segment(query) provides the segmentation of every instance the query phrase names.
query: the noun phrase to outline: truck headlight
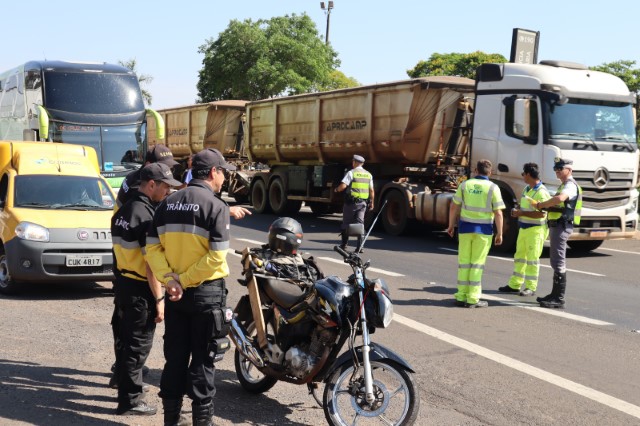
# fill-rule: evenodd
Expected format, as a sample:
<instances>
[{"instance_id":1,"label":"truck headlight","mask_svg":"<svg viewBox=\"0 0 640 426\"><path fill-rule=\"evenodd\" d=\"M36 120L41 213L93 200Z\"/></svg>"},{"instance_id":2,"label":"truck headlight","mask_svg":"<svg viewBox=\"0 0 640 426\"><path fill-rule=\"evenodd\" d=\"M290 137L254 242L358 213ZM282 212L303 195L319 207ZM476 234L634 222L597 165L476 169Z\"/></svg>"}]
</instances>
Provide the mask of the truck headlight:
<instances>
[{"instance_id":1,"label":"truck headlight","mask_svg":"<svg viewBox=\"0 0 640 426\"><path fill-rule=\"evenodd\" d=\"M15 231L16 235L20 238L26 240L46 242L50 241L49 240L49 233L48 229L42 226L33 223L27 222L21 222L16 226Z\"/></svg>"}]
</instances>

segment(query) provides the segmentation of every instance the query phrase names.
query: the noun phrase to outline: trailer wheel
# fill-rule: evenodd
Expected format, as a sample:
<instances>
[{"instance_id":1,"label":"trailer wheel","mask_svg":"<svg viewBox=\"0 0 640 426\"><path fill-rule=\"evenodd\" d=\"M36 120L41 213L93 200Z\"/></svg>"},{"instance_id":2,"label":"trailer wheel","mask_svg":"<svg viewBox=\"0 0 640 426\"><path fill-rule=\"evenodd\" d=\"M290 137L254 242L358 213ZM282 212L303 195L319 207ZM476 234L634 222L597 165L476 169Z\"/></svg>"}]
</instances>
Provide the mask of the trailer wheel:
<instances>
[{"instance_id":1,"label":"trailer wheel","mask_svg":"<svg viewBox=\"0 0 640 426\"><path fill-rule=\"evenodd\" d=\"M400 235L406 230L408 221L407 212L407 204L404 196L397 190L390 191L385 197L386 206L382 215L382 220L385 231L387 233L395 236Z\"/></svg>"},{"instance_id":2,"label":"trailer wheel","mask_svg":"<svg viewBox=\"0 0 640 426\"><path fill-rule=\"evenodd\" d=\"M282 216L297 213L300 209L302 205L302 201L296 200L287 200L287 193L282 178L276 178L269 184L269 203L272 211L277 215Z\"/></svg>"},{"instance_id":3,"label":"trailer wheel","mask_svg":"<svg viewBox=\"0 0 640 426\"><path fill-rule=\"evenodd\" d=\"M253 185L251 189L251 202L253 207L256 212L260 214L268 212L269 208L268 198L267 194L266 185L263 179L258 179Z\"/></svg>"}]
</instances>

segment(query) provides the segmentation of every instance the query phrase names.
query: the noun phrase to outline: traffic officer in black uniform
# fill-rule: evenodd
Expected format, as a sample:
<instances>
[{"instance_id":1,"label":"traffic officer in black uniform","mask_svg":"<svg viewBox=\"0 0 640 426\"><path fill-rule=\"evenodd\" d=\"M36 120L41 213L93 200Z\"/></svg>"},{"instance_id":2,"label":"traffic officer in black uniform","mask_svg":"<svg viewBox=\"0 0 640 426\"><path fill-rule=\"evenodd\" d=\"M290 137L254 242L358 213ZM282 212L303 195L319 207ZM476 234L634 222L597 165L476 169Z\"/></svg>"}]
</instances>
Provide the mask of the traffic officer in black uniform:
<instances>
[{"instance_id":1,"label":"traffic officer in black uniform","mask_svg":"<svg viewBox=\"0 0 640 426\"><path fill-rule=\"evenodd\" d=\"M179 186L180 182L174 179L168 166L162 163L153 163L142 168L140 174L141 182L139 188L134 191L130 200L124 204L112 218L111 227L113 246L117 267L115 294L118 321L115 373L118 391L118 401L117 414L154 415L157 408L147 405L142 399L143 391L142 368L151 350L156 323L162 321L164 314L164 292L160 283L153 275L145 259L145 247L147 230L152 222L155 205L164 199L168 194L171 186Z\"/></svg>"},{"instance_id":2,"label":"traffic officer in black uniform","mask_svg":"<svg viewBox=\"0 0 640 426\"><path fill-rule=\"evenodd\" d=\"M116 210L120 208L127 200L133 196L140 185L141 181L141 176L140 176L142 168L130 172L125 178L119 191L118 192L116 200ZM169 148L162 144L157 144L147 151L145 158L145 165L160 162L171 168L180 163L175 161L172 153Z\"/></svg>"},{"instance_id":3,"label":"traffic officer in black uniform","mask_svg":"<svg viewBox=\"0 0 640 426\"><path fill-rule=\"evenodd\" d=\"M226 257L229 246L230 213L228 205L218 195L225 178L224 170L235 170L234 166L228 164L220 152L214 149L206 149L194 155L192 162L192 179L187 187L172 194L158 206L148 235L146 248L149 264L156 277L166 286L170 301L166 306L164 346L165 364L162 374L160 395L163 403L165 425L176 424L180 415L183 395L187 394L192 400L193 425L211 425L213 416L214 378L215 370L214 361L219 359L229 346L229 341L226 337L231 319L232 311L226 308L226 295L225 278L229 273Z\"/></svg>"},{"instance_id":4,"label":"traffic officer in black uniform","mask_svg":"<svg viewBox=\"0 0 640 426\"><path fill-rule=\"evenodd\" d=\"M352 169L344 177L338 187L336 187L335 192L342 192L348 189L344 197L342 230L341 235L342 239L340 247L346 251L349 237L347 233L347 229L350 224L356 223L360 223L364 224L364 218L368 204L371 211L374 207L374 198L375 194L373 184L372 175L362 167L365 161L363 157L359 155L354 155L352 161ZM362 237L359 236L357 242L357 250L361 251Z\"/></svg>"}]
</instances>

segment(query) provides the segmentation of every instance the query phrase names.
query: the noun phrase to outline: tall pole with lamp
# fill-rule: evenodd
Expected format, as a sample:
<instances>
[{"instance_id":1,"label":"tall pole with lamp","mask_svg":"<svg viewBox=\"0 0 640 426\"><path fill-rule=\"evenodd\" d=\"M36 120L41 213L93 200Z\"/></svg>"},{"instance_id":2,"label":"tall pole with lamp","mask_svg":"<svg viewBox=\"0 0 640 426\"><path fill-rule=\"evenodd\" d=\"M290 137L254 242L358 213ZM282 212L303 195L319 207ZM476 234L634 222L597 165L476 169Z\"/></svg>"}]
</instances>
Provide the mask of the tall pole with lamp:
<instances>
[{"instance_id":1,"label":"tall pole with lamp","mask_svg":"<svg viewBox=\"0 0 640 426\"><path fill-rule=\"evenodd\" d=\"M328 1L328 3L325 8L325 2L320 2L321 9L324 10L327 16L326 31L325 42L328 46L329 38L330 16L331 11L334 7L334 2L332 1Z\"/></svg>"}]
</instances>

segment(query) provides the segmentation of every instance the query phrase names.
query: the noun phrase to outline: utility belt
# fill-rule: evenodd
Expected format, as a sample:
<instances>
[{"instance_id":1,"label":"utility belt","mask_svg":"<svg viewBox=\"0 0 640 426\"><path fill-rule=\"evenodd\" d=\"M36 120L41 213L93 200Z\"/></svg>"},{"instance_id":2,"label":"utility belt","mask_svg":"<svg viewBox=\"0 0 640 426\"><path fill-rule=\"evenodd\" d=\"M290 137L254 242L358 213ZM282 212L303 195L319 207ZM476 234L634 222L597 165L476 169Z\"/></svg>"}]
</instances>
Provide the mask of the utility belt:
<instances>
[{"instance_id":1,"label":"utility belt","mask_svg":"<svg viewBox=\"0 0 640 426\"><path fill-rule=\"evenodd\" d=\"M547 221L548 226L552 228L560 226L566 227L567 225L571 225L573 224L573 220L569 220L563 217L560 217L562 218Z\"/></svg>"},{"instance_id":2,"label":"utility belt","mask_svg":"<svg viewBox=\"0 0 640 426\"><path fill-rule=\"evenodd\" d=\"M350 204L367 203L368 205L369 199L365 199L354 197L351 195L345 195L344 201L345 199L345 204Z\"/></svg>"}]
</instances>

